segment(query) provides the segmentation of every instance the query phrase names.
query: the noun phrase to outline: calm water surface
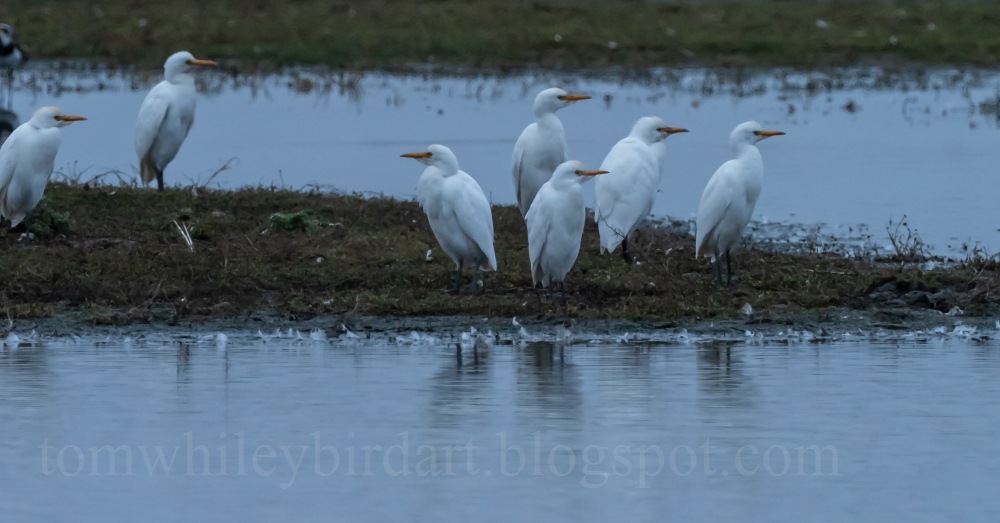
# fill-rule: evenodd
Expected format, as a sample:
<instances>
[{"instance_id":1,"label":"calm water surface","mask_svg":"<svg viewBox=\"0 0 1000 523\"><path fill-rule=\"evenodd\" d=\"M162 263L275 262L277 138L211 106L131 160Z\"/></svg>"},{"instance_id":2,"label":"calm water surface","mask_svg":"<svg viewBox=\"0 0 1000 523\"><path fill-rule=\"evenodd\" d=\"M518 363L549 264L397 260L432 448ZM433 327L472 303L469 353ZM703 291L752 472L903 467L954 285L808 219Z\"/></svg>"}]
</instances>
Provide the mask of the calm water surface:
<instances>
[{"instance_id":1,"label":"calm water surface","mask_svg":"<svg viewBox=\"0 0 1000 523\"><path fill-rule=\"evenodd\" d=\"M439 142L453 147L464 169L476 177L494 203L511 203L514 197L509 166L512 146L523 127L532 121L530 104L538 90L555 85L596 97L558 112L565 125L571 155L596 168L614 143L626 135L635 119L652 113L693 132L667 139L665 173L654 214L693 218L703 187L716 168L730 157L726 139L735 124L752 118L789 135L762 143L767 179L755 218L843 228L866 223L880 245L885 243L884 226L905 214L926 240L944 253L972 239L998 250L1000 235L994 216L998 133L996 100L1000 77L995 72L938 70L899 72L849 69L801 73L779 70L724 72L700 70L656 71L640 76L611 73L595 77L544 72L503 76L398 75L375 73L353 76L306 70L265 77L233 77L220 73L204 75L196 125L165 177L170 184L205 180L230 158L232 168L213 179L218 186L283 185L298 188L311 184L347 191L412 197L422 166L398 156ZM66 172L86 171L82 180L115 168L130 177L136 172L132 132L139 105L158 73L56 71L40 66L22 72L14 109L24 120L36 106L54 103L91 119L66 130L57 163Z\"/></svg>"},{"instance_id":2,"label":"calm water surface","mask_svg":"<svg viewBox=\"0 0 1000 523\"><path fill-rule=\"evenodd\" d=\"M5 521L567 521L733 521L996 521L1000 514L996 446L1000 421L1000 345L938 337L924 342L810 344L502 344L458 351L453 343L262 341L233 334L225 350L191 341L79 342L55 339L0 353L0 506Z\"/></svg>"}]
</instances>

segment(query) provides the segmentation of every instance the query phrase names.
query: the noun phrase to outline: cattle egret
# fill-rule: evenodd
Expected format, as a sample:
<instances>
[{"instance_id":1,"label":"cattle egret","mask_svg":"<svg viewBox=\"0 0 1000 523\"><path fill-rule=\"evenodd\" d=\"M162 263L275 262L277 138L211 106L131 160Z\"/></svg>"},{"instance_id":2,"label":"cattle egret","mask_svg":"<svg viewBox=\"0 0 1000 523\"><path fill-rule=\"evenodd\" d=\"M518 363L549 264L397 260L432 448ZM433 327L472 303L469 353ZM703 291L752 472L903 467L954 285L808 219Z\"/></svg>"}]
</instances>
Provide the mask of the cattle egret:
<instances>
[{"instance_id":1,"label":"cattle egret","mask_svg":"<svg viewBox=\"0 0 1000 523\"><path fill-rule=\"evenodd\" d=\"M0 214L10 220L13 227L24 221L26 233L24 237L26 241L30 241L31 214L41 199L45 188L54 168L54 161L61 142L61 135L59 128L67 126L73 122L85 120L83 117L66 115L56 107L42 107L36 111L31 119L14 130L0 148Z\"/></svg>"},{"instance_id":2,"label":"cattle egret","mask_svg":"<svg viewBox=\"0 0 1000 523\"><path fill-rule=\"evenodd\" d=\"M494 229L490 204L480 186L470 175L459 169L458 159L448 147L436 144L428 147L426 152L402 154L402 157L412 158L428 166L419 178L417 199L428 218L432 230L441 247L456 265L455 294L461 293L463 265L473 264L473 274L470 290L475 294L478 290L479 270L496 270L497 264L494 249Z\"/></svg>"},{"instance_id":3,"label":"cattle egret","mask_svg":"<svg viewBox=\"0 0 1000 523\"><path fill-rule=\"evenodd\" d=\"M697 216L696 256L712 256L715 263L716 275L720 283L722 282L721 255L726 253L727 273L727 284L732 286L731 250L737 246L744 230L750 220L763 184L764 169L761 155L755 144L769 137L786 134L779 131L766 131L755 120L739 124L730 135L729 142L735 157L722 165L710 179L702 195Z\"/></svg>"},{"instance_id":4,"label":"cattle egret","mask_svg":"<svg viewBox=\"0 0 1000 523\"><path fill-rule=\"evenodd\" d=\"M534 286L541 282L543 288L548 288L550 299L552 295L552 282L561 282L563 304L566 303L565 278L578 257L586 216L581 185L596 175L605 174L600 170L585 170L580 161L567 161L556 168L550 180L540 188L526 216L528 233L529 255Z\"/></svg>"},{"instance_id":5,"label":"cattle egret","mask_svg":"<svg viewBox=\"0 0 1000 523\"><path fill-rule=\"evenodd\" d=\"M536 121L525 128L515 144L512 157L512 172L517 201L523 217L526 215L540 187L550 179L556 167L567 160L567 149L563 126L554 112L577 101L589 99L591 96L570 94L560 88L551 88L541 91L535 98L533 108Z\"/></svg>"},{"instance_id":6,"label":"cattle egret","mask_svg":"<svg viewBox=\"0 0 1000 523\"><path fill-rule=\"evenodd\" d=\"M194 79L191 73L194 68L217 65L213 61L196 59L191 53L183 51L171 55L166 61L164 67L164 79L149 92L140 108L135 131L135 145L140 164L141 179L145 185L156 179L158 190L163 191L163 171L176 155L193 124L196 104L196 95Z\"/></svg>"},{"instance_id":7,"label":"cattle egret","mask_svg":"<svg viewBox=\"0 0 1000 523\"><path fill-rule=\"evenodd\" d=\"M621 243L623 257L628 263L632 261L628 238L644 218L651 212L661 177L660 160L652 145L665 139L672 134L686 132L686 129L666 126L660 117L644 117L636 122L629 136L619 141L606 156L600 168L609 173L596 179L595 190L597 207L596 220L598 224L602 252L611 252Z\"/></svg>"}]
</instances>

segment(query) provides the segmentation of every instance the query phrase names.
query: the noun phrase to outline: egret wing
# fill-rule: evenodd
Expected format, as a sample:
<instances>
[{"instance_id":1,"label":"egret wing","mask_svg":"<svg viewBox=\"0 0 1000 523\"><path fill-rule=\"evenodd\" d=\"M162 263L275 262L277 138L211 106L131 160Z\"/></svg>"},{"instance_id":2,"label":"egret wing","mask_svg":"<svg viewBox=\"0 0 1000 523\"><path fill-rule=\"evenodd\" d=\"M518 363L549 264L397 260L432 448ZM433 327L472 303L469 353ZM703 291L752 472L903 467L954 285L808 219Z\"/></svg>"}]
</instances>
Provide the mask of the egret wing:
<instances>
[{"instance_id":1,"label":"egret wing","mask_svg":"<svg viewBox=\"0 0 1000 523\"><path fill-rule=\"evenodd\" d=\"M522 178L524 170L523 161L524 151L524 147L523 143L529 131L527 127L521 135L515 144L512 155L512 173L517 203L523 217L526 213L525 209L531 202L522 202Z\"/></svg>"},{"instance_id":2,"label":"egret wing","mask_svg":"<svg viewBox=\"0 0 1000 523\"><path fill-rule=\"evenodd\" d=\"M489 203L479 184L470 176L462 172L458 176L465 174L461 179L461 197L457 199L454 208L455 213L462 231L473 240L487 257L489 264L480 266L482 270L497 270L497 265L494 247L494 229L491 208Z\"/></svg>"},{"instance_id":3,"label":"egret wing","mask_svg":"<svg viewBox=\"0 0 1000 523\"><path fill-rule=\"evenodd\" d=\"M699 206L696 223L697 227L696 256L714 255L714 251L706 250L710 247L705 243L706 238L710 238L716 229L721 223L732 205L733 197L731 184L724 183L727 174L733 166L731 160L721 166L709 181L702 196Z\"/></svg>"},{"instance_id":4,"label":"egret wing","mask_svg":"<svg viewBox=\"0 0 1000 523\"><path fill-rule=\"evenodd\" d=\"M158 93L155 87L147 96L140 108L135 131L135 142L136 154L140 160L146 156L156 139L170 106L169 101Z\"/></svg>"},{"instance_id":5,"label":"egret wing","mask_svg":"<svg viewBox=\"0 0 1000 523\"><path fill-rule=\"evenodd\" d=\"M541 205L532 205L526 216L526 221L528 232L529 257L534 285L543 280L543 275L541 269L541 258L547 242L550 225L550 220ZM544 185L536 199L543 194L545 187Z\"/></svg>"}]
</instances>

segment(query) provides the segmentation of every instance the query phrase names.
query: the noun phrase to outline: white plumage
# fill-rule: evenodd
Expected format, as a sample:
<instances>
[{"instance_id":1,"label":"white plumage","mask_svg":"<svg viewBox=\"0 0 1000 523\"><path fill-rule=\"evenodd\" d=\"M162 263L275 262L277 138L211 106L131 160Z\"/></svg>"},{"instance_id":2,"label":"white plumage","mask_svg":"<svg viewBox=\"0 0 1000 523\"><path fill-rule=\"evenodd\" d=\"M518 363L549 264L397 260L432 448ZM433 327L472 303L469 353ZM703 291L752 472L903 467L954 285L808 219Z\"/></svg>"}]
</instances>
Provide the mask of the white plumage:
<instances>
[{"instance_id":1,"label":"white plumage","mask_svg":"<svg viewBox=\"0 0 1000 523\"><path fill-rule=\"evenodd\" d=\"M473 278L470 287L474 294L478 289L478 270L497 270L497 264L494 249L494 229L490 204L480 186L470 175L459 169L458 160L448 147L436 144L428 147L426 152L404 154L403 157L413 158L427 165L418 183L418 201L428 218L432 230L441 247L455 263L457 272L456 277L455 292L461 292L461 269L466 263L474 266Z\"/></svg>"},{"instance_id":2,"label":"white plumage","mask_svg":"<svg viewBox=\"0 0 1000 523\"><path fill-rule=\"evenodd\" d=\"M595 184L597 211L595 218L598 224L602 252L611 252L621 244L623 256L627 262L632 260L627 239L644 218L651 212L661 179L660 160L652 145L665 139L671 134L688 131L681 128L667 127L660 117L643 117L635 123L629 136L617 142L605 158L600 168L609 173L596 179Z\"/></svg>"},{"instance_id":3,"label":"white plumage","mask_svg":"<svg viewBox=\"0 0 1000 523\"><path fill-rule=\"evenodd\" d=\"M556 168L550 180L541 187L526 217L528 233L529 254L533 284L541 283L552 294L552 281L563 282L563 300L565 301L565 277L574 264L578 256L586 217L581 184L604 171L596 170L585 170L580 161L567 161Z\"/></svg>"},{"instance_id":4,"label":"white plumage","mask_svg":"<svg viewBox=\"0 0 1000 523\"><path fill-rule=\"evenodd\" d=\"M191 53L184 51L171 55L166 61L164 67L164 80L152 88L141 105L135 131L135 145L140 164L140 171L143 183L148 184L156 178L159 190L163 191L163 171L177 154L194 121L196 102L194 78L190 74L193 68L216 65L214 61L196 59Z\"/></svg>"},{"instance_id":5,"label":"white plumage","mask_svg":"<svg viewBox=\"0 0 1000 523\"><path fill-rule=\"evenodd\" d=\"M730 135L729 142L735 157L722 165L709 180L701 199L697 216L696 256L712 256L716 264L717 276L721 283L721 255L727 254L727 279L730 286L732 276L730 252L737 246L744 230L751 218L763 184L763 163L761 155L755 144L766 138L785 134L777 131L764 131L755 120L739 124Z\"/></svg>"},{"instance_id":6,"label":"white plumage","mask_svg":"<svg viewBox=\"0 0 1000 523\"><path fill-rule=\"evenodd\" d=\"M60 128L85 119L78 116L68 116L55 107L42 107L36 111L31 119L14 130L0 148L0 214L10 220L13 227L29 216L26 226L30 232L30 215L41 199L45 188L54 168L54 161L61 142Z\"/></svg>"},{"instance_id":7,"label":"white plumage","mask_svg":"<svg viewBox=\"0 0 1000 523\"><path fill-rule=\"evenodd\" d=\"M515 144L512 156L512 171L516 197L522 216L526 215L540 187L548 181L556 167L567 160L567 149L563 126L554 112L579 100L589 99L591 96L567 94L563 89L552 88L541 91L535 98L533 108L536 121L525 128Z\"/></svg>"}]
</instances>

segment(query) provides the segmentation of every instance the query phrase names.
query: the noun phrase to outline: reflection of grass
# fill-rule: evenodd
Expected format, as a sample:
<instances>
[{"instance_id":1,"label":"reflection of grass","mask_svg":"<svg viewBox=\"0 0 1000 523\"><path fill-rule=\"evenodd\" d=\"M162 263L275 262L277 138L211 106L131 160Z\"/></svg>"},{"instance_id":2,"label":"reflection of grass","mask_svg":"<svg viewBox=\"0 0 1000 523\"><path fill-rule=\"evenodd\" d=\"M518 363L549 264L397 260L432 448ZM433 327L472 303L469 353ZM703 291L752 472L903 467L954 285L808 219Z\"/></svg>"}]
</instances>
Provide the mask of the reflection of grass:
<instances>
[{"instance_id":1,"label":"reflection of grass","mask_svg":"<svg viewBox=\"0 0 1000 523\"><path fill-rule=\"evenodd\" d=\"M167 310L177 318L224 316L255 309L310 312L358 311L371 314L528 316L552 314L558 309L532 292L523 220L513 206L494 207L499 272L485 274L485 296L448 296L453 265L437 245L422 212L414 202L264 189L225 191L174 189L161 193L140 188L53 184L46 192L47 208L67 213L70 227L63 234L39 239L31 246L16 246L17 233L5 233L0 240L0 312L22 317L44 315L66 308L98 309L116 322L149 318L150 310ZM898 264L876 264L830 255L785 254L752 250L736 255L736 293L714 283L709 262L692 258L693 240L654 230L642 231L633 243L640 265L625 265L618 255L599 256L596 224L588 222L580 257L568 281L570 315L584 318L667 319L737 315L746 301L752 303L756 317L835 306L906 305L917 303L947 311L956 304L973 312L985 311L1000 287L996 264L937 271L901 270ZM275 228L274 213L295 213L315 221L316 227ZM183 226L190 232L192 248L178 231ZM431 261L424 255L433 248Z\"/></svg>"},{"instance_id":2,"label":"reflection of grass","mask_svg":"<svg viewBox=\"0 0 1000 523\"><path fill-rule=\"evenodd\" d=\"M207 57L277 63L319 63L355 66L384 66L396 62L433 60L451 63L501 66L534 63L550 66L665 65L691 62L712 65L803 65L851 63L859 58L876 57L949 64L996 64L1000 55L1000 13L993 2L911 0L783 1L737 2L714 0L677 4L670 2L537 0L532 2L480 0L395 1L265 0L164 0L144 2L113 0L8 0L0 4L0 19L16 24L26 47L37 56L102 58L117 62L159 64L167 53L184 48Z\"/></svg>"}]
</instances>

